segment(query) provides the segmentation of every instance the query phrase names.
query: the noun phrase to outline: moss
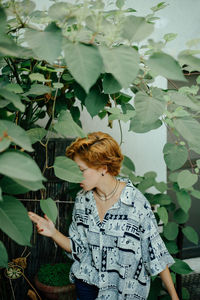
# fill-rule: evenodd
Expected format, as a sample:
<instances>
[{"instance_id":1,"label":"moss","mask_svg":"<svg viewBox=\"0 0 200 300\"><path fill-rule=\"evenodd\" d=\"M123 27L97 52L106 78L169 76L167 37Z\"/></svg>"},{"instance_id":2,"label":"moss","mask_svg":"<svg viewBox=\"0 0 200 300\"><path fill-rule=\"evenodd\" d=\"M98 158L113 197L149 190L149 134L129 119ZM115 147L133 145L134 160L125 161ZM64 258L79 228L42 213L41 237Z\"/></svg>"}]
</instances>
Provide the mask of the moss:
<instances>
[{"instance_id":1,"label":"moss","mask_svg":"<svg viewBox=\"0 0 200 300\"><path fill-rule=\"evenodd\" d=\"M71 265L72 264L63 263L59 263L54 265L50 264L46 264L42 265L41 266L38 272L38 279L41 283L52 286L61 286L69 284L69 273Z\"/></svg>"}]
</instances>

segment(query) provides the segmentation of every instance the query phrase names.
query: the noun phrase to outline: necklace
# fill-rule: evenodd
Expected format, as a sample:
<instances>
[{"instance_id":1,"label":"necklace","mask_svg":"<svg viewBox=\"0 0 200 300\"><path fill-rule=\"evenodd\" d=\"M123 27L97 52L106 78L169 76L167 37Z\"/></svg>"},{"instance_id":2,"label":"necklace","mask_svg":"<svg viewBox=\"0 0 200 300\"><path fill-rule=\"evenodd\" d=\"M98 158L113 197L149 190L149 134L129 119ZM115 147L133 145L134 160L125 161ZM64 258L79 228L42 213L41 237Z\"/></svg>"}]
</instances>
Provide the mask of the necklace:
<instances>
[{"instance_id":1,"label":"necklace","mask_svg":"<svg viewBox=\"0 0 200 300\"><path fill-rule=\"evenodd\" d=\"M103 201L106 201L112 198L116 192L119 186L120 183L117 179L116 182L114 189L108 194L107 195L99 194L95 188L95 192L98 198Z\"/></svg>"}]
</instances>

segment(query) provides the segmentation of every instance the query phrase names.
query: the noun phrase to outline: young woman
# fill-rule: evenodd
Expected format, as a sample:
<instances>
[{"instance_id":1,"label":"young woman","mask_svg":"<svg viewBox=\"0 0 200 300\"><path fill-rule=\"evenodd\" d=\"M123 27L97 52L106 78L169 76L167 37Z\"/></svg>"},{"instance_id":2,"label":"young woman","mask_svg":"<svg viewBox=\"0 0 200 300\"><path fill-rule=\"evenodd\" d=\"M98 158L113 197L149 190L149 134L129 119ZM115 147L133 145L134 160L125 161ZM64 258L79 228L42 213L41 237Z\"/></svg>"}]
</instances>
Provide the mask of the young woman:
<instances>
[{"instance_id":1,"label":"young woman","mask_svg":"<svg viewBox=\"0 0 200 300\"><path fill-rule=\"evenodd\" d=\"M43 235L51 237L54 241L71 255L74 261L71 270L71 281L75 282L79 300L88 300L99 299L106 300L145 300L148 296L150 285L150 277L159 274L172 300L179 300L173 284L168 267L175 262L168 252L158 232L157 224L149 203L139 190L128 180L117 177L123 158L119 145L110 135L100 132L90 133L86 138L79 138L67 148L66 155L75 161L83 173L84 180L79 185L83 188L77 195L74 207L72 223L69 232L69 237L65 236L56 229L51 221L46 216L43 218L29 211L30 219L37 224L38 232Z\"/></svg>"}]
</instances>

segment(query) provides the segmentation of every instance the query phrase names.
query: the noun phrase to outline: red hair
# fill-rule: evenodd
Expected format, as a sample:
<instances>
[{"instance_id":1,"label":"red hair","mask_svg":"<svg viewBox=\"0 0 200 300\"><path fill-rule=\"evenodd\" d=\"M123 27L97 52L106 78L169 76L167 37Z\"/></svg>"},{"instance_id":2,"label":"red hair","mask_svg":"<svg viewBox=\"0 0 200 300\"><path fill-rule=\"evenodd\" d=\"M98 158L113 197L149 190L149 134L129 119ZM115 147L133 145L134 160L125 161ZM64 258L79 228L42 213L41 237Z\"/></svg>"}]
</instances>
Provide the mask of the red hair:
<instances>
[{"instance_id":1,"label":"red hair","mask_svg":"<svg viewBox=\"0 0 200 300\"><path fill-rule=\"evenodd\" d=\"M121 150L117 142L108 134L101 132L94 132L89 134L86 138L77 138L70 146L66 148L66 156L73 160L76 155L80 157L89 167L97 169L103 166L107 166L108 173L114 176L116 176L119 174L121 165L123 158L123 154L122 156Z\"/></svg>"}]
</instances>

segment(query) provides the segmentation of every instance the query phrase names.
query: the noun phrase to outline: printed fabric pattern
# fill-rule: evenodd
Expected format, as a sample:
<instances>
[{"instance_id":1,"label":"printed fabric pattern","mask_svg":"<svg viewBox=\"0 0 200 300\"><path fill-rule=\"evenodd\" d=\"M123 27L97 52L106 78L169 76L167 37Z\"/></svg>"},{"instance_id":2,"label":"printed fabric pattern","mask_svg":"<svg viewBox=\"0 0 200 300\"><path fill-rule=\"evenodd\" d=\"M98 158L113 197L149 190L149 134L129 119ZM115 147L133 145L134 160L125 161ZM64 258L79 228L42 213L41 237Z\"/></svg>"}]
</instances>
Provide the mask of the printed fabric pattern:
<instances>
[{"instance_id":1,"label":"printed fabric pattern","mask_svg":"<svg viewBox=\"0 0 200 300\"><path fill-rule=\"evenodd\" d=\"M133 186L130 180L127 180L125 187L122 192L119 201L112 206L106 213L102 222L100 222L95 200L93 195L93 191L86 192L82 190L77 195L73 211L72 223L69 230L72 252L70 255L74 261L71 269L70 276L71 282L74 282L74 277L81 279L90 284L96 285L99 289L98 300L123 300L127 299L136 300L145 300L148 296L150 285L150 276L156 275L165 269L167 265L171 266L174 262L159 234L157 223L149 202L139 190ZM125 181L125 179L118 178L118 180Z\"/></svg>"}]
</instances>

